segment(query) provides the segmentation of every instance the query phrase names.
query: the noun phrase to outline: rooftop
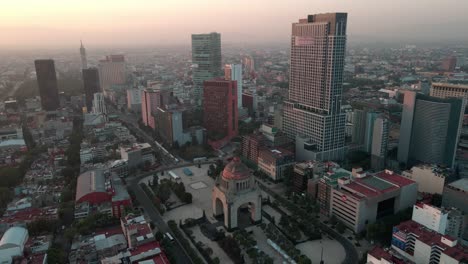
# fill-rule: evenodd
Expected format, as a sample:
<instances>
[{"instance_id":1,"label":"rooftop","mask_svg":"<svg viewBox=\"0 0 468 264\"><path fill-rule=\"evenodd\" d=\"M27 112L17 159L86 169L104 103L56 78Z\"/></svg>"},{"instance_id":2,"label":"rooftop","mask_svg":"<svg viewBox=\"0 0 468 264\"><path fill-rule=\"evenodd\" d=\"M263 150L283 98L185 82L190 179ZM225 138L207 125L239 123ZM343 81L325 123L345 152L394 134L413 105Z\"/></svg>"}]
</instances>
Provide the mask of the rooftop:
<instances>
[{"instance_id":1,"label":"rooftop","mask_svg":"<svg viewBox=\"0 0 468 264\"><path fill-rule=\"evenodd\" d=\"M468 192L468 178L462 178L462 179L455 181L449 184L448 185L449 188L465 192Z\"/></svg>"},{"instance_id":2,"label":"rooftop","mask_svg":"<svg viewBox=\"0 0 468 264\"><path fill-rule=\"evenodd\" d=\"M441 248L443 253L459 261L463 259L468 259L468 248L457 244L451 246L441 241L453 242L457 240L446 235L442 235L434 231L428 229L414 221L410 220L401 223L395 227L400 231L406 233L412 233L416 235L418 240L430 246L434 246L436 245Z\"/></svg>"},{"instance_id":3,"label":"rooftop","mask_svg":"<svg viewBox=\"0 0 468 264\"><path fill-rule=\"evenodd\" d=\"M391 254L380 247L377 246L368 252L368 254L380 260L383 259L390 261L392 259L392 255Z\"/></svg>"},{"instance_id":4,"label":"rooftop","mask_svg":"<svg viewBox=\"0 0 468 264\"><path fill-rule=\"evenodd\" d=\"M350 183L343 186L346 189L356 194L361 198L378 196L389 192L397 190L402 187L407 185L414 184L415 182L404 177L387 170L374 174L370 175L363 178L357 178Z\"/></svg>"},{"instance_id":5,"label":"rooftop","mask_svg":"<svg viewBox=\"0 0 468 264\"><path fill-rule=\"evenodd\" d=\"M83 173L79 176L77 180L76 197L76 201L80 200L80 199L88 194L96 192L106 192L105 185L105 178L102 170L96 169L98 170L91 170Z\"/></svg>"}]
</instances>

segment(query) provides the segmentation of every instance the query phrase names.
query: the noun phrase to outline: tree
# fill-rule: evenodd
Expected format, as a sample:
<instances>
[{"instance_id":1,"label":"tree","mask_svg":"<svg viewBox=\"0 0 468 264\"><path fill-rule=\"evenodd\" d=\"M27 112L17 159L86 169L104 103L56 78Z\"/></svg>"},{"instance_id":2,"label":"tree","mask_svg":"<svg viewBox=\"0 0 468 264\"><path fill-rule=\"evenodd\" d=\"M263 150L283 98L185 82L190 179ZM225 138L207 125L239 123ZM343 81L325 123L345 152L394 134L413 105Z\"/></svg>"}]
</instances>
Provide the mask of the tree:
<instances>
[{"instance_id":1,"label":"tree","mask_svg":"<svg viewBox=\"0 0 468 264\"><path fill-rule=\"evenodd\" d=\"M35 221L28 224L27 223L27 228L30 235L35 236L40 235L44 233L52 233L55 229L57 225L58 224L54 221L49 221L44 219L40 219Z\"/></svg>"},{"instance_id":2,"label":"tree","mask_svg":"<svg viewBox=\"0 0 468 264\"><path fill-rule=\"evenodd\" d=\"M184 199L183 199L185 203L189 204L192 203L192 194L187 192L186 192L184 196Z\"/></svg>"},{"instance_id":3,"label":"tree","mask_svg":"<svg viewBox=\"0 0 468 264\"><path fill-rule=\"evenodd\" d=\"M8 187L10 188L15 186L19 184L21 181L23 177L22 172L17 168L10 167L0 168L0 187Z\"/></svg>"},{"instance_id":4,"label":"tree","mask_svg":"<svg viewBox=\"0 0 468 264\"><path fill-rule=\"evenodd\" d=\"M442 203L442 195L437 193L436 193L432 195L431 200L431 204L437 207L441 207Z\"/></svg>"},{"instance_id":5,"label":"tree","mask_svg":"<svg viewBox=\"0 0 468 264\"><path fill-rule=\"evenodd\" d=\"M58 246L60 245L53 245L48 249L47 254L47 263L50 264L59 264L67 262L65 260L65 257L66 259L65 252Z\"/></svg>"},{"instance_id":6,"label":"tree","mask_svg":"<svg viewBox=\"0 0 468 264\"><path fill-rule=\"evenodd\" d=\"M171 194L171 190L168 182L163 182L165 183L160 184L158 188L157 194L161 201L164 203L169 199Z\"/></svg>"},{"instance_id":7,"label":"tree","mask_svg":"<svg viewBox=\"0 0 468 264\"><path fill-rule=\"evenodd\" d=\"M207 174L208 172L208 176L213 177L215 174L216 169L214 165L212 164L210 164L209 167Z\"/></svg>"},{"instance_id":8,"label":"tree","mask_svg":"<svg viewBox=\"0 0 468 264\"><path fill-rule=\"evenodd\" d=\"M158 231L155 235L155 239L158 241L162 241L164 238L164 236L162 232Z\"/></svg>"},{"instance_id":9,"label":"tree","mask_svg":"<svg viewBox=\"0 0 468 264\"><path fill-rule=\"evenodd\" d=\"M154 173L153 175L152 184L153 189L159 185L159 178L157 174L158 173Z\"/></svg>"},{"instance_id":10,"label":"tree","mask_svg":"<svg viewBox=\"0 0 468 264\"><path fill-rule=\"evenodd\" d=\"M338 233L343 234L345 232L346 226L340 221L338 221L336 225L336 229Z\"/></svg>"}]
</instances>

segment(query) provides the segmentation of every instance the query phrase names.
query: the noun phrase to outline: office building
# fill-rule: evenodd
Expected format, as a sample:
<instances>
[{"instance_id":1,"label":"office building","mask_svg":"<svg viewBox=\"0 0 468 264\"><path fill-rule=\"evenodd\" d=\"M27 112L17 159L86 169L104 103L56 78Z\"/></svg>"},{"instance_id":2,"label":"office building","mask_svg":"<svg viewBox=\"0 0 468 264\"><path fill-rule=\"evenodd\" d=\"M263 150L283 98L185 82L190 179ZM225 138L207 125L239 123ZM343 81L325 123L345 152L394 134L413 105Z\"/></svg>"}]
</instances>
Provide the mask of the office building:
<instances>
[{"instance_id":1,"label":"office building","mask_svg":"<svg viewBox=\"0 0 468 264\"><path fill-rule=\"evenodd\" d=\"M352 143L359 145L364 145L365 139L366 125L367 115L366 111L357 109L354 109L352 115L352 122L353 126L352 135Z\"/></svg>"},{"instance_id":2,"label":"office building","mask_svg":"<svg viewBox=\"0 0 468 264\"><path fill-rule=\"evenodd\" d=\"M259 152L258 161L258 167L260 171L262 171L274 181L278 181L284 178L285 171L293 166L295 162L294 153L288 150L280 148L271 148L267 149L264 149Z\"/></svg>"},{"instance_id":3,"label":"office building","mask_svg":"<svg viewBox=\"0 0 468 264\"><path fill-rule=\"evenodd\" d=\"M157 110L157 108L161 106L160 91L159 89L146 89L141 92L141 106L142 120L145 125L150 127L154 129L156 129L156 124L154 116Z\"/></svg>"},{"instance_id":4,"label":"office building","mask_svg":"<svg viewBox=\"0 0 468 264\"><path fill-rule=\"evenodd\" d=\"M442 203L442 207L454 207L459 209L468 215L468 178L463 178L449 184L444 187Z\"/></svg>"},{"instance_id":5,"label":"office building","mask_svg":"<svg viewBox=\"0 0 468 264\"><path fill-rule=\"evenodd\" d=\"M82 71L83 83L85 94L85 100L88 113L92 111L92 103L94 96L95 93L99 93L102 92L100 86L100 82L98 69L96 68L83 68Z\"/></svg>"},{"instance_id":6,"label":"office building","mask_svg":"<svg viewBox=\"0 0 468 264\"><path fill-rule=\"evenodd\" d=\"M80 53L82 68L83 70L88 68L87 63L86 50L83 45L82 41L80 41Z\"/></svg>"},{"instance_id":7,"label":"office building","mask_svg":"<svg viewBox=\"0 0 468 264\"><path fill-rule=\"evenodd\" d=\"M240 64L229 64L225 65L225 79L228 80L233 80L237 82L237 98L238 108L242 108L243 107L242 102L243 84L242 65Z\"/></svg>"},{"instance_id":8,"label":"office building","mask_svg":"<svg viewBox=\"0 0 468 264\"><path fill-rule=\"evenodd\" d=\"M133 168L145 165L145 163L153 164L155 161L154 152L152 146L148 143L135 143L130 146L121 146L120 151L121 159L127 161L128 168Z\"/></svg>"},{"instance_id":9,"label":"office building","mask_svg":"<svg viewBox=\"0 0 468 264\"><path fill-rule=\"evenodd\" d=\"M382 117L378 117L374 122L372 139L371 154L371 167L375 170L379 170L383 169L385 165L385 161L387 154L388 141L389 129L389 123L388 119Z\"/></svg>"},{"instance_id":10,"label":"office building","mask_svg":"<svg viewBox=\"0 0 468 264\"><path fill-rule=\"evenodd\" d=\"M417 185L415 182L397 174L390 170L386 170L372 175L367 175L364 173L357 174L350 179L342 178L337 181L337 187L331 189L330 200L330 208L329 215L334 215L348 227L356 233L363 231L368 223L373 223L385 216L391 215L405 209L411 207L416 203L417 193Z\"/></svg>"},{"instance_id":11,"label":"office building","mask_svg":"<svg viewBox=\"0 0 468 264\"><path fill-rule=\"evenodd\" d=\"M42 60L35 60L35 65L37 80L41 102L42 109L46 111L53 111L57 110L60 106L59 96L58 91L58 87L54 61L50 59L44 59Z\"/></svg>"},{"instance_id":12,"label":"office building","mask_svg":"<svg viewBox=\"0 0 468 264\"><path fill-rule=\"evenodd\" d=\"M257 112L258 104L258 99L255 89L253 92L249 91L243 92L242 97L242 107L247 109L248 113L250 117L255 117Z\"/></svg>"},{"instance_id":13,"label":"office building","mask_svg":"<svg viewBox=\"0 0 468 264\"><path fill-rule=\"evenodd\" d=\"M426 227L427 228L437 232L443 235L446 233L447 226L448 220L448 211L428 204L422 203L418 203L413 206L412 220Z\"/></svg>"},{"instance_id":14,"label":"office building","mask_svg":"<svg viewBox=\"0 0 468 264\"><path fill-rule=\"evenodd\" d=\"M142 94L144 89L142 88L133 88L131 89L127 89L127 109L137 113L140 113L142 109Z\"/></svg>"},{"instance_id":15,"label":"office building","mask_svg":"<svg viewBox=\"0 0 468 264\"><path fill-rule=\"evenodd\" d=\"M379 116L379 114L375 112L367 112L366 115L366 119L365 123L366 123L365 129L364 146L364 151L365 151L370 154L372 150L373 135L374 129L374 125L376 120Z\"/></svg>"},{"instance_id":16,"label":"office building","mask_svg":"<svg viewBox=\"0 0 468 264\"><path fill-rule=\"evenodd\" d=\"M195 126L189 127L186 118L185 113L186 113L185 109L180 108L176 106L172 106L168 108L164 108L158 107L155 116L155 121L158 125L157 124L156 130L164 142L165 143L171 146L182 146L188 143L195 145L202 144L206 143L206 129L199 126Z\"/></svg>"},{"instance_id":17,"label":"office building","mask_svg":"<svg viewBox=\"0 0 468 264\"><path fill-rule=\"evenodd\" d=\"M341 109L343 74L346 38L347 13L330 13L326 14L310 15L306 19L302 19L292 25L289 99L284 106L283 130L293 141L298 136L304 137L309 144L295 145L302 149L308 148L313 160L339 160L344 158L345 128L345 114Z\"/></svg>"},{"instance_id":18,"label":"office building","mask_svg":"<svg viewBox=\"0 0 468 264\"><path fill-rule=\"evenodd\" d=\"M320 176L323 174L324 170L323 163L319 161L307 161L305 162L295 163L293 169L293 180L292 178L293 186L293 191L297 193L301 193L307 190L307 193L313 197L317 197L317 185L315 182L316 179L318 181ZM310 180L314 181L312 191L307 187L310 186L309 182Z\"/></svg>"},{"instance_id":19,"label":"office building","mask_svg":"<svg viewBox=\"0 0 468 264\"><path fill-rule=\"evenodd\" d=\"M192 34L192 60L193 98L196 104L201 107L203 98L203 83L207 80L222 76L221 49L221 35L218 33L211 33L207 34Z\"/></svg>"},{"instance_id":20,"label":"office building","mask_svg":"<svg viewBox=\"0 0 468 264\"><path fill-rule=\"evenodd\" d=\"M247 56L243 58L242 63L243 68L247 78L250 78L254 72L255 70L255 65L254 60L251 56Z\"/></svg>"},{"instance_id":21,"label":"office building","mask_svg":"<svg viewBox=\"0 0 468 264\"><path fill-rule=\"evenodd\" d=\"M458 142L460 135L464 111L463 110L463 99L451 98L438 98L415 93L407 90L404 97L403 109L398 150L398 160L406 164L417 162L440 164L444 164L450 167L454 165L455 156Z\"/></svg>"},{"instance_id":22,"label":"office building","mask_svg":"<svg viewBox=\"0 0 468 264\"><path fill-rule=\"evenodd\" d=\"M339 165L331 162L325 162L323 165L323 172L317 184L317 200L319 204L320 208L320 213L329 216L330 212L331 204L331 198L332 190L338 187L338 181L345 181L351 178L352 172L346 170L339 167Z\"/></svg>"},{"instance_id":23,"label":"office building","mask_svg":"<svg viewBox=\"0 0 468 264\"><path fill-rule=\"evenodd\" d=\"M256 165L258 162L258 156L261 149L267 145L267 141L266 137L259 133L254 133L254 134L243 136L242 145L242 156L246 161L246 163L248 163Z\"/></svg>"},{"instance_id":24,"label":"office building","mask_svg":"<svg viewBox=\"0 0 468 264\"><path fill-rule=\"evenodd\" d=\"M95 114L102 114L107 115L107 109L103 93L95 93L93 97L93 107L92 107L94 115Z\"/></svg>"},{"instance_id":25,"label":"office building","mask_svg":"<svg viewBox=\"0 0 468 264\"><path fill-rule=\"evenodd\" d=\"M457 63L457 58L454 56L450 56L446 58L442 61L442 70L446 71L447 72L453 72L455 70Z\"/></svg>"},{"instance_id":26,"label":"office building","mask_svg":"<svg viewBox=\"0 0 468 264\"><path fill-rule=\"evenodd\" d=\"M450 173L445 167L432 164L421 164L414 166L409 170L403 172L402 175L418 183L418 192L421 192L433 194L442 194L446 180Z\"/></svg>"},{"instance_id":27,"label":"office building","mask_svg":"<svg viewBox=\"0 0 468 264\"><path fill-rule=\"evenodd\" d=\"M126 76L125 61L124 55L109 55L104 59L99 61L98 67L99 71L99 75L101 84L101 87L104 92L108 89L112 88L113 85L120 85L125 84L126 80Z\"/></svg>"},{"instance_id":28,"label":"office building","mask_svg":"<svg viewBox=\"0 0 468 264\"><path fill-rule=\"evenodd\" d=\"M459 98L464 98L465 100L464 99L465 107L468 100L468 85L457 84L445 83L432 83L432 85L430 91L430 95L434 97L443 98L448 98L452 97Z\"/></svg>"},{"instance_id":29,"label":"office building","mask_svg":"<svg viewBox=\"0 0 468 264\"><path fill-rule=\"evenodd\" d=\"M402 256L405 263L409 261L412 263L420 264L433 263L451 263L456 264L461 263L465 263L468 258L468 249L460 244L455 238L437 233L414 221L410 220L401 223L394 227L393 226L391 245L392 245L392 249L396 251L400 257Z\"/></svg>"},{"instance_id":30,"label":"office building","mask_svg":"<svg viewBox=\"0 0 468 264\"><path fill-rule=\"evenodd\" d=\"M238 135L238 125L237 82L226 80L220 78L218 79L212 79L204 82L203 98L203 123L208 133L208 137L213 140L225 139L229 140Z\"/></svg>"}]
</instances>

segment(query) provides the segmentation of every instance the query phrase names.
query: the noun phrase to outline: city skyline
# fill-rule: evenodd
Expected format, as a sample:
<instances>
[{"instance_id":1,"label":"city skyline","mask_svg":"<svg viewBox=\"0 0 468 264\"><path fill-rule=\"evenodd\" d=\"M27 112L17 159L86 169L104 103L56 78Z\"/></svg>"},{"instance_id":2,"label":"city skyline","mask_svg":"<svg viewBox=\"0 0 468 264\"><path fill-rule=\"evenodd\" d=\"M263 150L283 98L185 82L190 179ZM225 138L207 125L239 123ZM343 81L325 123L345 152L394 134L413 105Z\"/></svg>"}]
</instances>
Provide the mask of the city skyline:
<instances>
[{"instance_id":1,"label":"city skyline","mask_svg":"<svg viewBox=\"0 0 468 264\"><path fill-rule=\"evenodd\" d=\"M272 2L263 0L252 2L241 0L235 6L226 1L216 1L216 7L212 0L188 1L181 10L182 1L172 1L168 3L144 1L120 1L118 5L108 1L100 1L96 3L91 1L69 2L52 1L40 2L24 0L16 2L5 3L0 12L0 28L5 36L0 48L22 48L59 47L66 48L74 46L82 38L88 47L115 46L165 45L179 44L189 45L191 33L220 32L226 43L288 43L289 24L305 12L310 13L345 12L349 14L350 25L349 32L350 40L359 40L373 42L380 41L433 42L439 40L466 41L468 38L456 33L462 31L468 19L462 12L468 8L468 3L454 0L443 1L419 0L408 2L399 1L377 3L367 0L359 0L352 3L338 0L328 1L321 0L313 3L303 0L297 0L295 6L285 2ZM443 22L432 18L445 17ZM234 24L232 17L237 17Z\"/></svg>"}]
</instances>

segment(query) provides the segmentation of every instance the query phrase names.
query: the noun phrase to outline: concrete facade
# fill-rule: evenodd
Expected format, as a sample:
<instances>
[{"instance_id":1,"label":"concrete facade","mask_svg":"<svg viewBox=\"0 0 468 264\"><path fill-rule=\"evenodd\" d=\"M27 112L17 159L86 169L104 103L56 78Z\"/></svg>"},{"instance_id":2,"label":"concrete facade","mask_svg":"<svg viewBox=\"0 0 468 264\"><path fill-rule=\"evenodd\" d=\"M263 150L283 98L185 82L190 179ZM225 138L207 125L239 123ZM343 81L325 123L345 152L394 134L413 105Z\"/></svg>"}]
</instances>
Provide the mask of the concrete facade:
<instances>
[{"instance_id":1,"label":"concrete facade","mask_svg":"<svg viewBox=\"0 0 468 264\"><path fill-rule=\"evenodd\" d=\"M418 183L418 191L428 193L435 194L442 194L443 192L445 181L448 176L447 173L442 170L438 170L436 165L426 165L418 165L413 167L409 170L403 172L402 175Z\"/></svg>"}]
</instances>

